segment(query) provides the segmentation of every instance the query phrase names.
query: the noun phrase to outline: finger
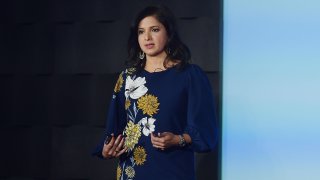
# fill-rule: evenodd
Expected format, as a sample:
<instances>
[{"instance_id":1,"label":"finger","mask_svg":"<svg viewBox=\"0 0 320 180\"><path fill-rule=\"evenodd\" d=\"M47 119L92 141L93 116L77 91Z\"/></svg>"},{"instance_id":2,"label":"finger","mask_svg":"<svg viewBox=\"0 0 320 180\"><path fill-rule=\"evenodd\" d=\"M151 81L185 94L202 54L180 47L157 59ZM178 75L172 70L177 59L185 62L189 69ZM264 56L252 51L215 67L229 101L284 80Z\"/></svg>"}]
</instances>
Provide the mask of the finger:
<instances>
[{"instance_id":1,"label":"finger","mask_svg":"<svg viewBox=\"0 0 320 180\"><path fill-rule=\"evenodd\" d=\"M123 148L122 150L117 153L116 157L118 157L124 153L126 152L127 148Z\"/></svg>"},{"instance_id":2,"label":"finger","mask_svg":"<svg viewBox=\"0 0 320 180\"><path fill-rule=\"evenodd\" d=\"M116 151L120 151L123 147L124 143L124 138L122 138L119 144L116 149Z\"/></svg>"},{"instance_id":3,"label":"finger","mask_svg":"<svg viewBox=\"0 0 320 180\"><path fill-rule=\"evenodd\" d=\"M116 156L118 152L117 147L119 143L119 138L121 137L118 136L111 150L110 149L110 153L111 153L113 157L117 157Z\"/></svg>"},{"instance_id":4,"label":"finger","mask_svg":"<svg viewBox=\"0 0 320 180\"><path fill-rule=\"evenodd\" d=\"M116 157L117 153L116 151L113 151L112 156L115 157Z\"/></svg>"},{"instance_id":5,"label":"finger","mask_svg":"<svg viewBox=\"0 0 320 180\"><path fill-rule=\"evenodd\" d=\"M120 134L116 139L111 149L112 151L116 151L116 149L118 146L122 138L122 137Z\"/></svg>"},{"instance_id":6,"label":"finger","mask_svg":"<svg viewBox=\"0 0 320 180\"><path fill-rule=\"evenodd\" d=\"M164 142L154 141L151 143L155 145L161 146L165 144Z\"/></svg>"},{"instance_id":7,"label":"finger","mask_svg":"<svg viewBox=\"0 0 320 180\"><path fill-rule=\"evenodd\" d=\"M161 134L161 137L169 137L173 134L169 132L165 132Z\"/></svg>"},{"instance_id":8,"label":"finger","mask_svg":"<svg viewBox=\"0 0 320 180\"><path fill-rule=\"evenodd\" d=\"M107 145L104 144L103 149L103 153L106 157L107 156L109 152L113 145L114 141L115 141L113 135L110 141Z\"/></svg>"},{"instance_id":9,"label":"finger","mask_svg":"<svg viewBox=\"0 0 320 180\"><path fill-rule=\"evenodd\" d=\"M118 136L115 142L115 145L119 145L119 143L120 143L122 138L123 138L121 134L119 135Z\"/></svg>"},{"instance_id":10,"label":"finger","mask_svg":"<svg viewBox=\"0 0 320 180\"><path fill-rule=\"evenodd\" d=\"M152 137L156 139L161 138L162 137L162 133L159 132L155 134L153 133L152 132Z\"/></svg>"},{"instance_id":11,"label":"finger","mask_svg":"<svg viewBox=\"0 0 320 180\"><path fill-rule=\"evenodd\" d=\"M151 133L151 139L152 141L155 137L154 133Z\"/></svg>"},{"instance_id":12,"label":"finger","mask_svg":"<svg viewBox=\"0 0 320 180\"><path fill-rule=\"evenodd\" d=\"M157 142L163 142L163 138L161 137L157 137L153 135L152 134L151 139L152 141Z\"/></svg>"},{"instance_id":13,"label":"finger","mask_svg":"<svg viewBox=\"0 0 320 180\"><path fill-rule=\"evenodd\" d=\"M116 142L115 137L112 144L112 148L111 146L108 152L109 157L110 156L114 156L115 150L115 146L116 148L115 144Z\"/></svg>"},{"instance_id":14,"label":"finger","mask_svg":"<svg viewBox=\"0 0 320 180\"><path fill-rule=\"evenodd\" d=\"M155 137L154 142L161 143L165 143L166 142L165 137L161 137L163 138L156 138Z\"/></svg>"},{"instance_id":15,"label":"finger","mask_svg":"<svg viewBox=\"0 0 320 180\"><path fill-rule=\"evenodd\" d=\"M121 134L120 136L119 134L115 141L113 145L112 149L115 149L119 144L122 138Z\"/></svg>"},{"instance_id":16,"label":"finger","mask_svg":"<svg viewBox=\"0 0 320 180\"><path fill-rule=\"evenodd\" d=\"M158 148L162 148L165 147L165 144L157 142L153 143L153 146Z\"/></svg>"},{"instance_id":17,"label":"finger","mask_svg":"<svg viewBox=\"0 0 320 180\"><path fill-rule=\"evenodd\" d=\"M115 141L115 139L113 135L112 136L110 141L106 146L110 149L112 147Z\"/></svg>"},{"instance_id":18,"label":"finger","mask_svg":"<svg viewBox=\"0 0 320 180\"><path fill-rule=\"evenodd\" d=\"M159 149L163 147L155 144L153 144L154 149L155 148L158 148Z\"/></svg>"},{"instance_id":19,"label":"finger","mask_svg":"<svg viewBox=\"0 0 320 180\"><path fill-rule=\"evenodd\" d=\"M119 149L123 148L125 140L125 138L122 138L118 146L119 147L121 148Z\"/></svg>"},{"instance_id":20,"label":"finger","mask_svg":"<svg viewBox=\"0 0 320 180\"><path fill-rule=\"evenodd\" d=\"M162 146L153 145L155 146L152 146L160 150L164 150L166 148Z\"/></svg>"},{"instance_id":21,"label":"finger","mask_svg":"<svg viewBox=\"0 0 320 180\"><path fill-rule=\"evenodd\" d=\"M157 142L158 138L152 133L151 134L151 142Z\"/></svg>"}]
</instances>

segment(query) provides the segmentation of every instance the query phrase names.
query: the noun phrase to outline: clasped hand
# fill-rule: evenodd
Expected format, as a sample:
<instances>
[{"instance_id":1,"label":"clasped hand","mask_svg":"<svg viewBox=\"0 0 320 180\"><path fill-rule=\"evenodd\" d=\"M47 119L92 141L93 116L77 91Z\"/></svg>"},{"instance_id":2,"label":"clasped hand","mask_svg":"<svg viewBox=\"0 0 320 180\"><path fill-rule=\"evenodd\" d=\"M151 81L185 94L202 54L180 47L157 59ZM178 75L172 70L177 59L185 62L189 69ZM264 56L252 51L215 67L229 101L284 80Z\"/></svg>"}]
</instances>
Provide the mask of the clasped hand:
<instances>
[{"instance_id":1,"label":"clasped hand","mask_svg":"<svg viewBox=\"0 0 320 180\"><path fill-rule=\"evenodd\" d=\"M106 145L105 143L102 151L102 155L103 157L108 159L118 157L124 153L126 152L127 148L124 147L124 143L125 139L120 133L116 139L112 133L112 136L109 143Z\"/></svg>"},{"instance_id":2,"label":"clasped hand","mask_svg":"<svg viewBox=\"0 0 320 180\"><path fill-rule=\"evenodd\" d=\"M112 135L110 142L106 145L105 143L102 151L102 155L103 157L108 159L118 157L127 151L127 147L124 147L125 137L124 137L120 134L116 138ZM163 150L173 146L175 146L179 144L179 139L178 135L176 135L170 132L162 132L164 133L159 133L156 135L152 133L151 134L151 140L153 147Z\"/></svg>"},{"instance_id":3,"label":"clasped hand","mask_svg":"<svg viewBox=\"0 0 320 180\"><path fill-rule=\"evenodd\" d=\"M163 150L173 146L175 146L179 144L179 136L174 134L170 132L162 132L164 133L159 133L156 135L152 133L151 134L151 141L153 145L153 147Z\"/></svg>"}]
</instances>

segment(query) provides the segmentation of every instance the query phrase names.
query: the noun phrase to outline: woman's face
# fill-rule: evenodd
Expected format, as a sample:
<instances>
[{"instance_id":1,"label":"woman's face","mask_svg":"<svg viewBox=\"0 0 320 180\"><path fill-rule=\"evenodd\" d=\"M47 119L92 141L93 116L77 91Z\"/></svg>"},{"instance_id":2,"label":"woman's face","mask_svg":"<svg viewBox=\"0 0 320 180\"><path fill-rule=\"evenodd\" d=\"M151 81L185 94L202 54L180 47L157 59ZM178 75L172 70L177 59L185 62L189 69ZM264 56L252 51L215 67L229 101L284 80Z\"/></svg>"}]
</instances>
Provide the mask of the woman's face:
<instances>
[{"instance_id":1,"label":"woman's face","mask_svg":"<svg viewBox=\"0 0 320 180\"><path fill-rule=\"evenodd\" d=\"M140 47L145 54L152 57L166 54L164 50L164 48L167 42L168 37L167 36L167 32L164 26L153 16L148 16L146 17L140 21L138 28L138 40Z\"/></svg>"}]
</instances>

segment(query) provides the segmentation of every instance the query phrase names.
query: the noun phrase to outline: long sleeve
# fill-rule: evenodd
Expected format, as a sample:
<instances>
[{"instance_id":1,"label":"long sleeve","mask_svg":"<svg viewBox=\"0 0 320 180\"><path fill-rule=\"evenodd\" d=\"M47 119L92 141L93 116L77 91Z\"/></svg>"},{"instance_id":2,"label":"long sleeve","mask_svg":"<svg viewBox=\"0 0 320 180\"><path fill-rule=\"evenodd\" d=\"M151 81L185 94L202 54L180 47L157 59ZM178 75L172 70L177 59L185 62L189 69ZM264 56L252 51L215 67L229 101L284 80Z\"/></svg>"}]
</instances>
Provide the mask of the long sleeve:
<instances>
[{"instance_id":1,"label":"long sleeve","mask_svg":"<svg viewBox=\"0 0 320 180\"><path fill-rule=\"evenodd\" d=\"M204 152L213 151L215 147L218 137L217 117L216 108L213 95L211 86L206 74L202 71L200 67L195 65L191 65L189 72L188 94L188 105L187 122L187 126L184 131L191 136L192 142L190 147L196 152Z\"/></svg>"},{"instance_id":2,"label":"long sleeve","mask_svg":"<svg viewBox=\"0 0 320 180\"><path fill-rule=\"evenodd\" d=\"M102 150L104 145L104 141L106 137L111 135L112 133L116 137L118 136L117 135L121 134L125 126L126 118L126 114L124 104L125 99L124 96L124 82L125 84L124 77L124 72L122 72L119 76L119 77L115 86L114 91L112 98L110 102L106 120L106 125L105 129L104 134L100 142L97 146L92 154L93 155L102 158Z\"/></svg>"}]
</instances>

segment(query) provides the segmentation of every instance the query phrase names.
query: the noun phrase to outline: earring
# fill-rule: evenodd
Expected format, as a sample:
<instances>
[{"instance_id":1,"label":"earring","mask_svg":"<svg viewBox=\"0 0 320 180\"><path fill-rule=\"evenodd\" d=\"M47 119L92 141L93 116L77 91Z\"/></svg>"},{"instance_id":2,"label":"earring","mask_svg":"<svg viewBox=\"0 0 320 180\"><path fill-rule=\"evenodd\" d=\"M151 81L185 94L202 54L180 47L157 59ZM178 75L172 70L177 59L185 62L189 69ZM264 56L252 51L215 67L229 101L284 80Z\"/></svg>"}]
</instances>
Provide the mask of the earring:
<instances>
[{"instance_id":1,"label":"earring","mask_svg":"<svg viewBox=\"0 0 320 180\"><path fill-rule=\"evenodd\" d=\"M146 54L142 51L139 52L139 57L141 60L144 59L145 55Z\"/></svg>"},{"instance_id":2,"label":"earring","mask_svg":"<svg viewBox=\"0 0 320 180\"><path fill-rule=\"evenodd\" d=\"M169 54L171 54L171 49L169 47L167 50L168 55Z\"/></svg>"}]
</instances>

